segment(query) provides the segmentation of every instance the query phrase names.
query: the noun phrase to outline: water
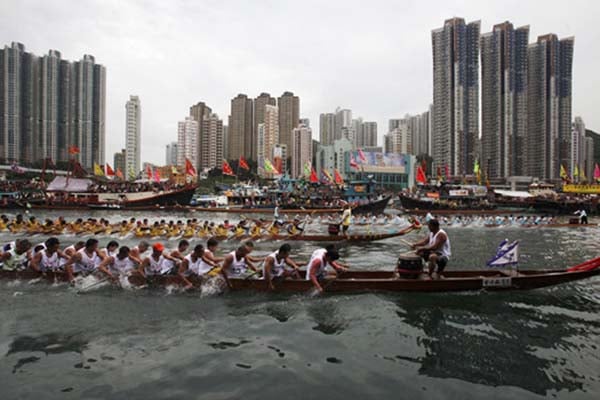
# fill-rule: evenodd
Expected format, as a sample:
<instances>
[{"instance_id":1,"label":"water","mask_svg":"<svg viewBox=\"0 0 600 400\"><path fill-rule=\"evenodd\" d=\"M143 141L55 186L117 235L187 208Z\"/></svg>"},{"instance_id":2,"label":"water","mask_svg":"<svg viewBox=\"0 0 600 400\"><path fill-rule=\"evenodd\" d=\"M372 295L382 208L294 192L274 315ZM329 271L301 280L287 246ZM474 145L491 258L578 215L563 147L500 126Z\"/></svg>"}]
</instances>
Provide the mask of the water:
<instances>
[{"instance_id":1,"label":"water","mask_svg":"<svg viewBox=\"0 0 600 400\"><path fill-rule=\"evenodd\" d=\"M301 399L393 398L456 399L491 397L496 399L533 398L597 399L600 394L600 278L530 292L435 294L368 294L323 296L234 293L206 295L163 290L131 290L103 287L81 294L64 284L50 285L40 282L0 282L0 399L197 399L254 398ZM563 267L597 255L598 229L586 229L450 228L454 256L448 268L481 267L503 238L522 240L522 268ZM359 246L343 247L342 258L356 268L390 268L405 247L396 239ZM305 261L315 244L294 243L294 257ZM258 242L256 253L265 254L280 243ZM234 248L236 243L224 243L221 253ZM63 243L72 243L77 237L62 237ZM0 239L3 243L14 238L2 233ZM131 245L137 241L130 239L121 242Z\"/></svg>"}]
</instances>

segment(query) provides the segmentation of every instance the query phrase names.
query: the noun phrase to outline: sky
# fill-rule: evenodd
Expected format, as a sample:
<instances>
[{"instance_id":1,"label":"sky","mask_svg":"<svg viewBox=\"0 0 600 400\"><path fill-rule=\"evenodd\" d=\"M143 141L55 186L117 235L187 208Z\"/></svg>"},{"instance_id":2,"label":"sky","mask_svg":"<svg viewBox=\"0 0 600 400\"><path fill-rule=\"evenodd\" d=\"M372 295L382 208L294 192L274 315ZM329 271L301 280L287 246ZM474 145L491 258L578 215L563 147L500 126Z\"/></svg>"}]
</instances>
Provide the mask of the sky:
<instances>
[{"instance_id":1,"label":"sky","mask_svg":"<svg viewBox=\"0 0 600 400\"><path fill-rule=\"evenodd\" d=\"M301 117L310 119L314 138L318 139L319 114L334 111L337 106L353 110L353 116L378 123L379 143L387 130L388 119L424 112L432 101L432 65L431 30L441 27L446 18L463 17L467 22L481 20L481 33L489 32L494 24L509 20L516 26L530 25L530 43L542 34L555 33L561 38L575 35L573 98L573 116L581 116L589 129L600 130L600 25L600 2L584 0L513 1L421 0L322 1L149 0L52 0L1 0L0 5L0 45L9 45L13 40L23 43L28 51L40 56L52 49L60 50L63 58L74 61L89 53L107 69L106 153L108 163L125 142L125 104L131 94L140 96L142 111L142 161L165 164L165 145L177 139L177 123L187 116L191 105L203 100L227 123L231 99L241 92L253 98L265 91L276 97L288 90L299 96Z\"/></svg>"}]
</instances>

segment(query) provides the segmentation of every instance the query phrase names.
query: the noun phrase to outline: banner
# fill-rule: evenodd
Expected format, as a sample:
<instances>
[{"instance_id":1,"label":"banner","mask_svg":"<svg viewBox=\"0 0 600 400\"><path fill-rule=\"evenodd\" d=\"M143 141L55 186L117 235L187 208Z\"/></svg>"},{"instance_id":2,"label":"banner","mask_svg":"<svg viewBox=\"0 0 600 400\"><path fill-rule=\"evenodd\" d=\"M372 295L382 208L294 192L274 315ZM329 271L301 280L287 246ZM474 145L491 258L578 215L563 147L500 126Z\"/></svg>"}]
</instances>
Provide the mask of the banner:
<instances>
[{"instance_id":1,"label":"banner","mask_svg":"<svg viewBox=\"0 0 600 400\"><path fill-rule=\"evenodd\" d=\"M566 184L562 186L562 191L566 193L570 193L591 194L600 194L600 185L593 184L589 185L573 184Z\"/></svg>"}]
</instances>

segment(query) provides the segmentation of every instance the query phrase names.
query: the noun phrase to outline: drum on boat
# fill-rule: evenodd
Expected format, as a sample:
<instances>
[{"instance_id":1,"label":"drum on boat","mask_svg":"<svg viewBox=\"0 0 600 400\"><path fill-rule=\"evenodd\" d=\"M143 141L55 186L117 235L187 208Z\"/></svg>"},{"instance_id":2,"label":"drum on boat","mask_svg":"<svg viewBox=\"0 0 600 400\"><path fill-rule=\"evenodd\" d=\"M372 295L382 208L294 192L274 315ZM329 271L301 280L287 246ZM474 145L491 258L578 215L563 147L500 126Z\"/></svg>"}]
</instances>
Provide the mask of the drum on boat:
<instances>
[{"instance_id":1,"label":"drum on boat","mask_svg":"<svg viewBox=\"0 0 600 400\"><path fill-rule=\"evenodd\" d=\"M423 265L422 258L413 251L400 254L398 258L396 271L398 272L401 278L417 278L421 274L423 269Z\"/></svg>"},{"instance_id":2,"label":"drum on boat","mask_svg":"<svg viewBox=\"0 0 600 400\"><path fill-rule=\"evenodd\" d=\"M340 230L339 224L329 224L328 227L328 233L331 235L338 235Z\"/></svg>"}]
</instances>

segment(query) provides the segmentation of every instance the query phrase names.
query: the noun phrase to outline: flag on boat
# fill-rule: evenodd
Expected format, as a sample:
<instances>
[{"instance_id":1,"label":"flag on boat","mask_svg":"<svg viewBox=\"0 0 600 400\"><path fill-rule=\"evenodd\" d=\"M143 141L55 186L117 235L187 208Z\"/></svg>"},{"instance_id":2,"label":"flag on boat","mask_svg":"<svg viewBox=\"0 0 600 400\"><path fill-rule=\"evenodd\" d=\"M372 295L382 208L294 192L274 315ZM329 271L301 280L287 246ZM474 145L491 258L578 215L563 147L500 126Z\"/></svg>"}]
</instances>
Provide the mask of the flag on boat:
<instances>
[{"instance_id":1,"label":"flag on boat","mask_svg":"<svg viewBox=\"0 0 600 400\"><path fill-rule=\"evenodd\" d=\"M594 176L593 176L595 181L599 181L600 179L600 168L596 162L594 170Z\"/></svg>"},{"instance_id":2,"label":"flag on boat","mask_svg":"<svg viewBox=\"0 0 600 400\"><path fill-rule=\"evenodd\" d=\"M437 180L440 182L444 181L443 180L443 178L441 168L440 166L437 166Z\"/></svg>"},{"instance_id":3,"label":"flag on boat","mask_svg":"<svg viewBox=\"0 0 600 400\"><path fill-rule=\"evenodd\" d=\"M567 180L568 179L568 175L566 170L564 166L561 163L560 168L560 176L563 180Z\"/></svg>"},{"instance_id":4,"label":"flag on boat","mask_svg":"<svg viewBox=\"0 0 600 400\"><path fill-rule=\"evenodd\" d=\"M359 169L359 166L355 158L353 153L350 153L350 167L355 169Z\"/></svg>"},{"instance_id":5,"label":"flag on boat","mask_svg":"<svg viewBox=\"0 0 600 400\"><path fill-rule=\"evenodd\" d=\"M177 175L179 174L179 170L178 172L177 167L173 166L171 168L171 174L173 175Z\"/></svg>"},{"instance_id":6,"label":"flag on boat","mask_svg":"<svg viewBox=\"0 0 600 400\"><path fill-rule=\"evenodd\" d=\"M129 175L129 179L132 180L136 179L137 175L133 167L134 166L130 166L128 174Z\"/></svg>"},{"instance_id":7,"label":"flag on boat","mask_svg":"<svg viewBox=\"0 0 600 400\"><path fill-rule=\"evenodd\" d=\"M239 167L248 171L250 170L249 166L247 162L243 156L241 154L239 160L238 165Z\"/></svg>"},{"instance_id":8,"label":"flag on boat","mask_svg":"<svg viewBox=\"0 0 600 400\"><path fill-rule=\"evenodd\" d=\"M234 174L232 169L227 160L223 159L222 166L222 171L223 175L228 175L233 176L236 174Z\"/></svg>"},{"instance_id":9,"label":"flag on boat","mask_svg":"<svg viewBox=\"0 0 600 400\"><path fill-rule=\"evenodd\" d=\"M122 180L124 180L124 176L121 170L119 169L121 168L117 168L116 173L116 177Z\"/></svg>"},{"instance_id":10,"label":"flag on boat","mask_svg":"<svg viewBox=\"0 0 600 400\"><path fill-rule=\"evenodd\" d=\"M16 162L17 161L13 162L11 168L12 172L19 174L21 174L25 173L25 170L19 166L18 166Z\"/></svg>"},{"instance_id":11,"label":"flag on boat","mask_svg":"<svg viewBox=\"0 0 600 400\"><path fill-rule=\"evenodd\" d=\"M103 176L105 175L103 169L96 163L94 163L94 175L99 176Z\"/></svg>"},{"instance_id":12,"label":"flag on boat","mask_svg":"<svg viewBox=\"0 0 600 400\"><path fill-rule=\"evenodd\" d=\"M416 175L416 179L418 183L425 184L427 180L424 172L422 167L419 165L417 168Z\"/></svg>"},{"instance_id":13,"label":"flag on boat","mask_svg":"<svg viewBox=\"0 0 600 400\"><path fill-rule=\"evenodd\" d=\"M69 146L68 151L69 154L71 155L75 155L80 153L80 151L79 147L72 145L73 146Z\"/></svg>"},{"instance_id":14,"label":"flag on boat","mask_svg":"<svg viewBox=\"0 0 600 400\"><path fill-rule=\"evenodd\" d=\"M270 160L264 158L263 167L266 173L276 173L278 172L273 165Z\"/></svg>"},{"instance_id":15,"label":"flag on boat","mask_svg":"<svg viewBox=\"0 0 600 400\"><path fill-rule=\"evenodd\" d=\"M311 168L310 181L312 183L318 183L319 181L317 174L314 168Z\"/></svg>"},{"instance_id":16,"label":"flag on boat","mask_svg":"<svg viewBox=\"0 0 600 400\"><path fill-rule=\"evenodd\" d=\"M161 179L160 174L160 172L158 168L155 168L154 171L153 177L154 181L158 183Z\"/></svg>"},{"instance_id":17,"label":"flag on boat","mask_svg":"<svg viewBox=\"0 0 600 400\"><path fill-rule=\"evenodd\" d=\"M575 167L573 173L573 177L576 178L574 177L579 177L579 170L578 165L575 165Z\"/></svg>"},{"instance_id":18,"label":"flag on boat","mask_svg":"<svg viewBox=\"0 0 600 400\"><path fill-rule=\"evenodd\" d=\"M311 163L310 161L306 161L303 168L304 175L305 177L309 177L311 174Z\"/></svg>"},{"instance_id":19,"label":"flag on boat","mask_svg":"<svg viewBox=\"0 0 600 400\"><path fill-rule=\"evenodd\" d=\"M185 158L185 171L186 175L196 176L197 174L196 169L188 158Z\"/></svg>"},{"instance_id":20,"label":"flag on boat","mask_svg":"<svg viewBox=\"0 0 600 400\"><path fill-rule=\"evenodd\" d=\"M148 164L146 167L146 173L148 180L151 180L153 177L152 169L150 165Z\"/></svg>"},{"instance_id":21,"label":"flag on boat","mask_svg":"<svg viewBox=\"0 0 600 400\"><path fill-rule=\"evenodd\" d=\"M114 176L115 174L114 170L112 169L108 163L106 163L105 166L105 174L107 177Z\"/></svg>"},{"instance_id":22,"label":"flag on boat","mask_svg":"<svg viewBox=\"0 0 600 400\"><path fill-rule=\"evenodd\" d=\"M587 178L585 173L585 169L582 167L578 170L580 170L580 180L583 181L587 181Z\"/></svg>"},{"instance_id":23,"label":"flag on boat","mask_svg":"<svg viewBox=\"0 0 600 400\"><path fill-rule=\"evenodd\" d=\"M444 166L445 178L448 183L450 179L449 168L448 164L445 164Z\"/></svg>"},{"instance_id":24,"label":"flag on boat","mask_svg":"<svg viewBox=\"0 0 600 400\"><path fill-rule=\"evenodd\" d=\"M492 259L488 261L486 265L489 267L495 267L512 266L518 264L519 250L519 241L517 240L509 243L508 239L504 239L500 244L497 249L496 254Z\"/></svg>"},{"instance_id":25,"label":"flag on boat","mask_svg":"<svg viewBox=\"0 0 600 400\"><path fill-rule=\"evenodd\" d=\"M337 169L334 169L334 175L335 183L339 185L343 185L344 184L344 180L343 178Z\"/></svg>"},{"instance_id":26,"label":"flag on boat","mask_svg":"<svg viewBox=\"0 0 600 400\"><path fill-rule=\"evenodd\" d=\"M334 182L334 180L330 173L325 169L323 169L322 172L325 182L325 183L330 184Z\"/></svg>"}]
</instances>

